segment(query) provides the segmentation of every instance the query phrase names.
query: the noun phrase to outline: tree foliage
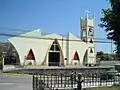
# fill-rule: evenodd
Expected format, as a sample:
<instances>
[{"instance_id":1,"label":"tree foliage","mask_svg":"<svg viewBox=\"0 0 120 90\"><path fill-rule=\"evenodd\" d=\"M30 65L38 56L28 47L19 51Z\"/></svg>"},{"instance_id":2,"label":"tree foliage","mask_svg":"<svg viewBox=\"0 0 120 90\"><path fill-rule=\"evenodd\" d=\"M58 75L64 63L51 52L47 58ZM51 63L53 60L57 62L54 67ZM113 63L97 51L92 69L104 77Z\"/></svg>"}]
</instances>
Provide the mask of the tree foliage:
<instances>
[{"instance_id":1,"label":"tree foliage","mask_svg":"<svg viewBox=\"0 0 120 90\"><path fill-rule=\"evenodd\" d=\"M105 53L101 51L99 52L97 52L96 57L98 59L101 61L111 61L112 59L111 55L107 54L109 53Z\"/></svg>"},{"instance_id":2,"label":"tree foliage","mask_svg":"<svg viewBox=\"0 0 120 90\"><path fill-rule=\"evenodd\" d=\"M102 16L101 20L102 24L101 22L100 27L105 28L105 30L107 33L107 37L108 39L112 39L113 40L115 45L116 45L116 53L119 54L120 52L120 0L109 0L110 4L111 7L106 9L102 9L103 17Z\"/></svg>"}]
</instances>

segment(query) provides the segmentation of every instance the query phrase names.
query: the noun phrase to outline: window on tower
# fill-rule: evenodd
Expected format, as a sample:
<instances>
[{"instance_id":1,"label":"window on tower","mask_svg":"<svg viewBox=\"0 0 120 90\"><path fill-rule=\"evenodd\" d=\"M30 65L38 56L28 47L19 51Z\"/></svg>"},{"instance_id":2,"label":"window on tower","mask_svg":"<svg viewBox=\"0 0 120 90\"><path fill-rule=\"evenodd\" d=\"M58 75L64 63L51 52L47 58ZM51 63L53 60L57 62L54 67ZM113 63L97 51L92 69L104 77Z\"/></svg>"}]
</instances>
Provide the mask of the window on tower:
<instances>
[{"instance_id":1,"label":"window on tower","mask_svg":"<svg viewBox=\"0 0 120 90\"><path fill-rule=\"evenodd\" d=\"M93 43L93 41L94 40L90 39L90 43Z\"/></svg>"},{"instance_id":2,"label":"window on tower","mask_svg":"<svg viewBox=\"0 0 120 90\"><path fill-rule=\"evenodd\" d=\"M93 28L91 26L89 29L89 36L94 36Z\"/></svg>"},{"instance_id":3,"label":"window on tower","mask_svg":"<svg viewBox=\"0 0 120 90\"><path fill-rule=\"evenodd\" d=\"M93 49L91 47L90 53L93 53Z\"/></svg>"},{"instance_id":4,"label":"window on tower","mask_svg":"<svg viewBox=\"0 0 120 90\"><path fill-rule=\"evenodd\" d=\"M86 36L86 32L84 31L82 33L84 38Z\"/></svg>"}]
</instances>

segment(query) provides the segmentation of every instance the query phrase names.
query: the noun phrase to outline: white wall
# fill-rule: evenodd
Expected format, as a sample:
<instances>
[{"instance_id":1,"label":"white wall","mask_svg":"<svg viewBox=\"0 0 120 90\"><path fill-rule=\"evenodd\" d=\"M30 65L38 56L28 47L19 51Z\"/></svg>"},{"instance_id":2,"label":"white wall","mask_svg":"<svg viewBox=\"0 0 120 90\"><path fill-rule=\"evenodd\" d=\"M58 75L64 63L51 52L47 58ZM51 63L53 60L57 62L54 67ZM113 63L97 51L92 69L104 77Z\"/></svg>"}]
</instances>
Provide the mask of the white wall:
<instances>
[{"instance_id":1,"label":"white wall","mask_svg":"<svg viewBox=\"0 0 120 90\"><path fill-rule=\"evenodd\" d=\"M75 36L70 33L69 34L69 41L70 39L69 44L69 64L73 64L73 60L75 52L77 51L79 56L80 62L79 62L81 66L83 63L83 59L86 51L88 47L88 45L84 42ZM75 41L70 41L72 40L77 40Z\"/></svg>"},{"instance_id":2,"label":"white wall","mask_svg":"<svg viewBox=\"0 0 120 90\"><path fill-rule=\"evenodd\" d=\"M34 37L36 32L38 37L39 36L39 37L40 38L30 38L14 37L9 39L9 41L13 44L17 51L19 55L21 65L23 65L24 64L25 56L27 56L29 52L29 51L31 48L33 52L35 57L36 63L37 65L41 65L41 64L46 58L48 61L48 53L51 46L54 40L57 39L59 44L61 48L61 55L60 59L63 60L63 61L65 65L67 64L65 59L66 57L67 59L67 50L66 52L67 47L65 38L64 38L61 36L56 34L52 34L41 36L40 37L38 33L40 32L36 31L32 31L34 32ZM75 36L70 33L69 34L69 40L78 40L76 41L69 41L69 62L68 64L73 64L73 58L76 51L78 52L79 58L80 59L79 63L82 64L83 64L83 61L84 55L88 47L88 45L84 42ZM25 37L28 34L32 36L32 32L30 33L24 34ZM52 38L52 40L50 39L48 38ZM41 32L40 33L41 35Z\"/></svg>"},{"instance_id":3,"label":"white wall","mask_svg":"<svg viewBox=\"0 0 120 90\"><path fill-rule=\"evenodd\" d=\"M56 38L58 39L62 39L62 36L55 34L51 34L49 35L41 36L41 37L37 39L35 38L36 39L30 38L15 37L9 39L9 41L13 44L17 51L19 55L21 65L22 65L24 64L25 56L27 56L30 49L32 49L35 57L36 63L38 65L40 65L45 59L45 58L47 55L49 51L49 49L51 46L55 38L56 40ZM65 41L58 40L58 41L60 45L62 49L63 47L63 52L65 51L64 49L66 48ZM52 38L53 40L49 40L48 38ZM64 55L66 53L63 53L63 57ZM40 38L44 38L45 39L40 39ZM31 35L32 37L32 32ZM25 37L25 34L24 35Z\"/></svg>"}]
</instances>

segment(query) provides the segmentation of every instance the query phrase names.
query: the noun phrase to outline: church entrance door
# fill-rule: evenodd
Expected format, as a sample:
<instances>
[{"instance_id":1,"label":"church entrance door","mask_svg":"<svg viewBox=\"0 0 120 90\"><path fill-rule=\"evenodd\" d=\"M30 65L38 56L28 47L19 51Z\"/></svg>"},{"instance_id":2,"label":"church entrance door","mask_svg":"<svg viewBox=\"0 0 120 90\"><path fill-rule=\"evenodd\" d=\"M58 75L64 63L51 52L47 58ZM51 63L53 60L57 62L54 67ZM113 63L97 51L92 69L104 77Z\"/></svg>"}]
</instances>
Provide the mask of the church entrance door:
<instances>
[{"instance_id":1,"label":"church entrance door","mask_svg":"<svg viewBox=\"0 0 120 90\"><path fill-rule=\"evenodd\" d=\"M57 41L57 39L55 39L50 48L48 55L48 65L51 66L60 66L61 60L61 52L60 47Z\"/></svg>"},{"instance_id":2,"label":"church entrance door","mask_svg":"<svg viewBox=\"0 0 120 90\"><path fill-rule=\"evenodd\" d=\"M49 66L59 66L60 60L60 52L49 52Z\"/></svg>"}]
</instances>

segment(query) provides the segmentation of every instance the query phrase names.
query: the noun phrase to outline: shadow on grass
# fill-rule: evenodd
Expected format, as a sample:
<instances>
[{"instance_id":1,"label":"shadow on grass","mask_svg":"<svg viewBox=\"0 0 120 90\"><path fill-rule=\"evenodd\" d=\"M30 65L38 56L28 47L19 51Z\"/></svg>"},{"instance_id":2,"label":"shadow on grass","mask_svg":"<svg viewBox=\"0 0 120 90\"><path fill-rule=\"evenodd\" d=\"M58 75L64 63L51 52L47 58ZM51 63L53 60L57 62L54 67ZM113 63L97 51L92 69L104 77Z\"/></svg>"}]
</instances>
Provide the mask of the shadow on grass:
<instances>
[{"instance_id":1,"label":"shadow on grass","mask_svg":"<svg viewBox=\"0 0 120 90\"><path fill-rule=\"evenodd\" d=\"M120 90L120 86L111 86L107 87L100 87L88 88L85 90Z\"/></svg>"}]
</instances>

